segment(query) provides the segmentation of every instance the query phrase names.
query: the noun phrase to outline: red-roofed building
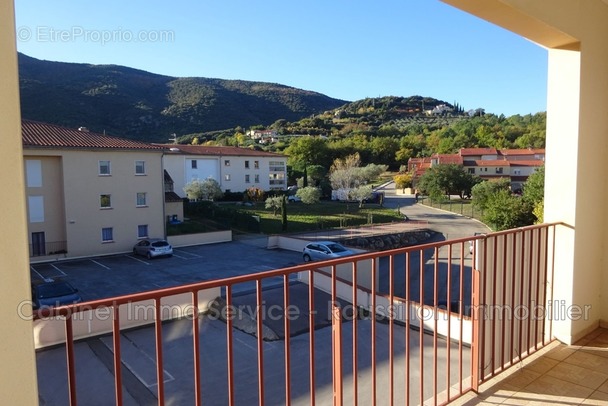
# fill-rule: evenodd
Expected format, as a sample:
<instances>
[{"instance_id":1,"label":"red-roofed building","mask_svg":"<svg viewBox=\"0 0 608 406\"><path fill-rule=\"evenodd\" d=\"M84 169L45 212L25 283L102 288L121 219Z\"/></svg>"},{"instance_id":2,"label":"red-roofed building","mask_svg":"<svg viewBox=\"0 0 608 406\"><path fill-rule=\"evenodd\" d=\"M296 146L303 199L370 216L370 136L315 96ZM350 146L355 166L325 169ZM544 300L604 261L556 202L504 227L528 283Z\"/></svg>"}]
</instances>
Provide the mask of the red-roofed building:
<instances>
[{"instance_id":1,"label":"red-roofed building","mask_svg":"<svg viewBox=\"0 0 608 406\"><path fill-rule=\"evenodd\" d=\"M435 154L430 157L412 158L408 161L408 171L412 174L414 181L421 176L430 167L443 164L455 164L463 166L464 170L471 174L485 179L489 179L505 177L510 178L512 190L517 190L521 189L528 176L537 170L540 166L544 165L545 149L508 149L498 150L494 148L463 148L456 154Z\"/></svg>"},{"instance_id":2,"label":"red-roofed building","mask_svg":"<svg viewBox=\"0 0 608 406\"><path fill-rule=\"evenodd\" d=\"M24 161L30 253L31 258L45 260L57 258L107 254L130 251L140 237L165 237L164 201L162 158L165 148L161 146L89 132L86 128L74 129L32 121L24 120L22 124L23 157Z\"/></svg>"},{"instance_id":3,"label":"red-roofed building","mask_svg":"<svg viewBox=\"0 0 608 406\"><path fill-rule=\"evenodd\" d=\"M255 187L265 190L286 190L287 182L287 156L265 151L259 151L247 148L215 146L166 144L161 146L168 150L164 158L164 166L175 182L174 192L185 198L183 187L194 179L202 179L211 178L217 180L224 192L242 192L251 187Z\"/></svg>"}]
</instances>

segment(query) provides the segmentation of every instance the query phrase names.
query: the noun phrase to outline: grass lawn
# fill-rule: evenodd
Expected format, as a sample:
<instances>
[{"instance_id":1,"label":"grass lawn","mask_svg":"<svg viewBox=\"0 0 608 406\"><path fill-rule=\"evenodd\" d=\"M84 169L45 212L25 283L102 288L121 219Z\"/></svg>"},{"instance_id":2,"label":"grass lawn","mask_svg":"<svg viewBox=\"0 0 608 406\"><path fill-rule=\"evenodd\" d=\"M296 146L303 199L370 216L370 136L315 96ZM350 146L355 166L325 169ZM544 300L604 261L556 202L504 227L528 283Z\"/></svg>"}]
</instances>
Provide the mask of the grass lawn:
<instances>
[{"instance_id":1,"label":"grass lawn","mask_svg":"<svg viewBox=\"0 0 608 406\"><path fill-rule=\"evenodd\" d=\"M441 202L433 201L430 198L426 197L425 198L421 198L420 202L431 207L438 208L444 210L449 211L482 221L483 211L475 210L470 199L463 199L455 198Z\"/></svg>"},{"instance_id":2,"label":"grass lawn","mask_svg":"<svg viewBox=\"0 0 608 406\"><path fill-rule=\"evenodd\" d=\"M322 201L316 204L307 205L300 202L296 203L289 203L287 207L288 227L286 232L293 232L312 231L322 229L345 227L376 223L386 223L403 220L401 216L395 209L388 209L375 204L366 204L363 208L359 208L357 203L346 203L331 201ZM253 207L221 205L225 208L232 207L236 210L260 217L260 231L265 234L278 234L282 233L281 215L279 210L275 216L271 209L264 209L264 202L259 202Z\"/></svg>"}]
</instances>

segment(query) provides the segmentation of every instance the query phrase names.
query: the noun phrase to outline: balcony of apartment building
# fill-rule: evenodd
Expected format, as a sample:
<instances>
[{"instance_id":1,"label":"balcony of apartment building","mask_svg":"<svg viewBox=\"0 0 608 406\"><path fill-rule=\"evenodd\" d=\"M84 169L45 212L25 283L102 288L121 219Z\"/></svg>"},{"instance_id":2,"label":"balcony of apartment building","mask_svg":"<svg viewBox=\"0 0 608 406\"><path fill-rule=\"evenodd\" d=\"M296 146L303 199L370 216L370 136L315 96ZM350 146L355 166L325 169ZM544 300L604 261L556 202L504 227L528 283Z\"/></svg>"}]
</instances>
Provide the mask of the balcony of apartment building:
<instances>
[{"instance_id":1,"label":"balcony of apartment building","mask_svg":"<svg viewBox=\"0 0 608 406\"><path fill-rule=\"evenodd\" d=\"M149 403L308 404L441 404L451 402L598 404L606 401L605 329L608 312L608 275L605 248L607 244L605 202L608 197L608 185L600 175L607 172L608 96L608 3L603 0L570 1L564 0L443 0L448 3L523 36L549 49L545 205L545 225L476 237L471 253L466 239L336 260L87 303L59 309L57 346L50 356L59 367L46 377L62 401L85 404L91 392L99 403L131 404L144 395ZM0 258L5 280L0 286L2 332L0 395L4 404L38 404L38 386L33 336L45 330L13 312L29 293L28 259L24 193L10 193L0 203L5 215L0 242L9 254ZM10 190L23 190L23 176L13 176L22 169L17 65L12 1L0 5L3 34L0 39L3 114L0 129L5 136L0 169ZM233 294L236 285L245 284L252 290L245 307L261 308L270 295L263 288L266 277L283 281L274 294L274 317L247 317L238 311L241 297ZM98 321L108 334L94 349L79 337ZM210 308L205 293L215 289L223 299ZM299 300L300 319L289 313L293 300ZM130 321L152 324L127 331ZM139 317L128 310L143 301ZM138 349L155 356L142 357Z\"/></svg>"}]
</instances>

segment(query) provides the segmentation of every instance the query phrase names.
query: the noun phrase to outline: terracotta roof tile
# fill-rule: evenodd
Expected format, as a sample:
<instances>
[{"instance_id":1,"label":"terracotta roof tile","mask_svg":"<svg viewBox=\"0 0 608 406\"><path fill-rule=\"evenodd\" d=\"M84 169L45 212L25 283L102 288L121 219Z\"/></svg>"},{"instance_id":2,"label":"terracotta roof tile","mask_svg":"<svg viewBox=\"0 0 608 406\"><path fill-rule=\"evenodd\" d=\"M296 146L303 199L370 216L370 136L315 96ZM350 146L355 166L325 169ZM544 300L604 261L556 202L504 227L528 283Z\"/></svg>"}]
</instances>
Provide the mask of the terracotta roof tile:
<instances>
[{"instance_id":1,"label":"terracotta roof tile","mask_svg":"<svg viewBox=\"0 0 608 406\"><path fill-rule=\"evenodd\" d=\"M538 167L543 166L545 162L542 160L516 160L514 161L510 161L510 165L513 166L533 166Z\"/></svg>"},{"instance_id":2,"label":"terracotta roof tile","mask_svg":"<svg viewBox=\"0 0 608 406\"><path fill-rule=\"evenodd\" d=\"M459 152L460 156L490 155L494 155L498 154L498 151L494 148L462 148Z\"/></svg>"},{"instance_id":3,"label":"terracotta roof tile","mask_svg":"<svg viewBox=\"0 0 608 406\"><path fill-rule=\"evenodd\" d=\"M503 149L499 151L503 155L507 155L512 156L517 155L519 156L524 155L528 155L545 154L545 149L534 149L531 148L527 149Z\"/></svg>"},{"instance_id":4,"label":"terracotta roof tile","mask_svg":"<svg viewBox=\"0 0 608 406\"><path fill-rule=\"evenodd\" d=\"M434 154L432 158L434 158L438 159L438 163L441 164L458 164L462 165L463 161L462 156L461 156L457 154Z\"/></svg>"},{"instance_id":5,"label":"terracotta roof tile","mask_svg":"<svg viewBox=\"0 0 608 406\"><path fill-rule=\"evenodd\" d=\"M160 146L138 141L114 137L87 131L82 131L45 123L27 120L22 120L22 141L24 147L64 148L111 149L128 149L151 150L161 152L164 148Z\"/></svg>"},{"instance_id":6,"label":"terracotta roof tile","mask_svg":"<svg viewBox=\"0 0 608 406\"><path fill-rule=\"evenodd\" d=\"M175 144L156 144L168 149L173 153L177 154L196 155L240 156L265 157L285 157L285 155L264 151L260 151L247 148L234 147L230 146L217 146L197 145ZM178 149L178 151L173 151L173 149Z\"/></svg>"},{"instance_id":7,"label":"terracotta roof tile","mask_svg":"<svg viewBox=\"0 0 608 406\"><path fill-rule=\"evenodd\" d=\"M508 166L512 165L512 162L504 160L475 160L475 166L488 166L499 167Z\"/></svg>"}]
</instances>

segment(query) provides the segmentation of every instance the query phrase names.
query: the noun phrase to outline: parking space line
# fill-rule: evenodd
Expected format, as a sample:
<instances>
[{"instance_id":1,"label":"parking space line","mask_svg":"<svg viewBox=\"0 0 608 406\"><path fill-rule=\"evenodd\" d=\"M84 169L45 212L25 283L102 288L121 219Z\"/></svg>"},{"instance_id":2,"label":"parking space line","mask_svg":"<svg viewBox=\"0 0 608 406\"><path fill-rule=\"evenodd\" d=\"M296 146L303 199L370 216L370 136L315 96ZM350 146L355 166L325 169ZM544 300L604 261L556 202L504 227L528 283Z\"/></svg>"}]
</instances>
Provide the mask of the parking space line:
<instances>
[{"instance_id":1,"label":"parking space line","mask_svg":"<svg viewBox=\"0 0 608 406\"><path fill-rule=\"evenodd\" d=\"M38 272L37 272L33 266L30 266L31 270L37 275L38 275L39 278L44 281L46 279Z\"/></svg>"},{"instance_id":2,"label":"parking space line","mask_svg":"<svg viewBox=\"0 0 608 406\"><path fill-rule=\"evenodd\" d=\"M147 262L133 256L129 255L125 255L125 257L132 259L145 264L148 265L149 265L151 264Z\"/></svg>"},{"instance_id":3,"label":"parking space line","mask_svg":"<svg viewBox=\"0 0 608 406\"><path fill-rule=\"evenodd\" d=\"M176 251L182 253L189 255L196 258L200 258L203 256L186 251L174 249L174 256Z\"/></svg>"},{"instance_id":4,"label":"parking space line","mask_svg":"<svg viewBox=\"0 0 608 406\"><path fill-rule=\"evenodd\" d=\"M174 251L173 256L181 259L190 259L176 254L175 253Z\"/></svg>"},{"instance_id":5,"label":"parking space line","mask_svg":"<svg viewBox=\"0 0 608 406\"><path fill-rule=\"evenodd\" d=\"M50 266L54 268L56 270L61 274L64 276L67 276L67 274L65 273L59 268L53 264L50 264Z\"/></svg>"},{"instance_id":6,"label":"parking space line","mask_svg":"<svg viewBox=\"0 0 608 406\"><path fill-rule=\"evenodd\" d=\"M98 262L94 260L90 259L90 261L108 270L112 269L111 268Z\"/></svg>"}]
</instances>

